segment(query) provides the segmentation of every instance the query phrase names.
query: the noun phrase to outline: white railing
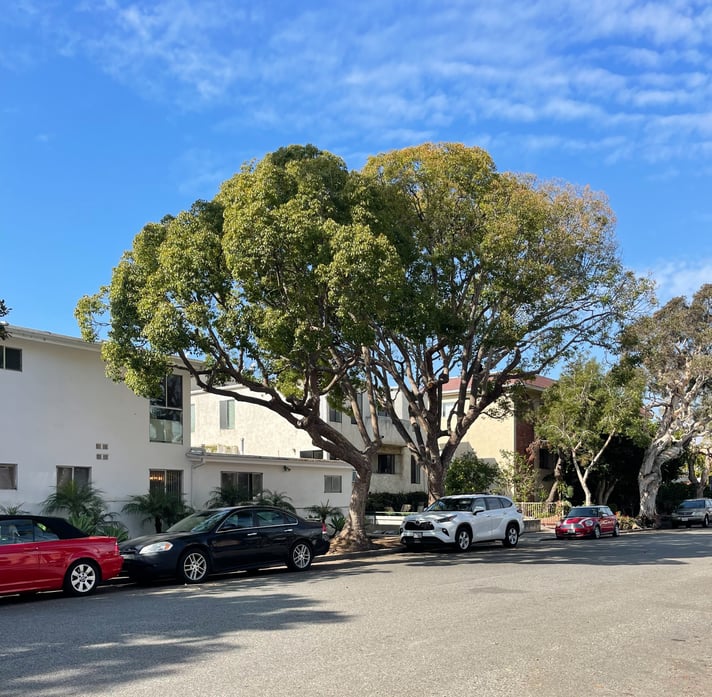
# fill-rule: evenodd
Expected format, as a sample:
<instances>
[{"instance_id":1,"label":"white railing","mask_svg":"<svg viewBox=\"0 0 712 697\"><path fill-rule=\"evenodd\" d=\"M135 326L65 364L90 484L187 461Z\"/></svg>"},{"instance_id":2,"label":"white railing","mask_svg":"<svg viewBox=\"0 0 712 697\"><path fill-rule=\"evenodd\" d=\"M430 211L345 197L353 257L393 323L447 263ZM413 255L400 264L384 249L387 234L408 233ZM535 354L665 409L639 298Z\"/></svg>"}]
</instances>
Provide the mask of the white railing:
<instances>
[{"instance_id":1,"label":"white railing","mask_svg":"<svg viewBox=\"0 0 712 697\"><path fill-rule=\"evenodd\" d=\"M516 502L517 507L521 510L525 518L539 518L539 519L556 516L561 517L564 511L564 504L559 501L551 503L541 502Z\"/></svg>"}]
</instances>

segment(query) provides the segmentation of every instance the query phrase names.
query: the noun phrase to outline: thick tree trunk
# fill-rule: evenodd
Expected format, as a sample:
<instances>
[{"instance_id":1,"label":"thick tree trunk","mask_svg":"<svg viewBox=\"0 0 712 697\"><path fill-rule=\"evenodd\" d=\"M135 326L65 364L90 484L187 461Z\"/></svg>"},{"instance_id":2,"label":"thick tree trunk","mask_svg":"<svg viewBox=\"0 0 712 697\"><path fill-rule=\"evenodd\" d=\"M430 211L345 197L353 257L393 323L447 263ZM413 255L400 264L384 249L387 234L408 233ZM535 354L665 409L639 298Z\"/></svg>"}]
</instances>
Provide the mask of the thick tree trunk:
<instances>
[{"instance_id":1,"label":"thick tree trunk","mask_svg":"<svg viewBox=\"0 0 712 697\"><path fill-rule=\"evenodd\" d=\"M366 469L357 477L353 483L348 516L344 527L337 537L332 540L331 552L359 551L371 549L375 546L367 536L365 521L365 512L368 494L370 489L371 473L370 469Z\"/></svg>"},{"instance_id":2,"label":"thick tree trunk","mask_svg":"<svg viewBox=\"0 0 712 697\"><path fill-rule=\"evenodd\" d=\"M545 502L550 504L555 502L559 497L560 488L563 481L563 462L560 456L557 459L554 470L554 480L548 496Z\"/></svg>"},{"instance_id":3,"label":"thick tree trunk","mask_svg":"<svg viewBox=\"0 0 712 697\"><path fill-rule=\"evenodd\" d=\"M650 525L654 524L657 515L656 504L657 495L661 481L661 469L660 465L657 461L658 454L656 448L650 447L645 452L638 478L639 483L640 505L640 509L639 516L643 523Z\"/></svg>"},{"instance_id":4,"label":"thick tree trunk","mask_svg":"<svg viewBox=\"0 0 712 697\"><path fill-rule=\"evenodd\" d=\"M428 503L430 504L444 495L444 482L445 476L444 469L441 462L430 462L428 467L426 468L428 479Z\"/></svg>"}]
</instances>

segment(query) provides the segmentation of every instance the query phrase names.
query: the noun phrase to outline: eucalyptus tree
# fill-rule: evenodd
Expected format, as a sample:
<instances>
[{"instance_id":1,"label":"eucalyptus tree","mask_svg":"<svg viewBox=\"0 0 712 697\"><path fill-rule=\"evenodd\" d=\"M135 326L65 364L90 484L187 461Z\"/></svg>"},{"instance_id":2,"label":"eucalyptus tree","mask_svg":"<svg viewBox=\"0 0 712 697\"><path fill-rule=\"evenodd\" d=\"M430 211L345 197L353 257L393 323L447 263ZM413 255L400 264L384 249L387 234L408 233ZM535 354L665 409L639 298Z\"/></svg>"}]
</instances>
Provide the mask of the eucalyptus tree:
<instances>
[{"instance_id":1,"label":"eucalyptus tree","mask_svg":"<svg viewBox=\"0 0 712 697\"><path fill-rule=\"evenodd\" d=\"M617 330L648 301L649 284L623 268L614 235L614 217L604 196L563 183L537 181L534 177L498 173L490 156L479 148L450 144L423 144L370 158L363 173L402 199L389 221L398 232L405 276L405 290L388 323L374 324L375 343L368 347L368 367L387 410L413 456L427 472L430 500L442 494L445 472L466 432L485 410L506 402L507 393L588 345L610 346ZM443 387L452 378L459 380L457 399L442 419ZM392 386L408 405L410 429L397 416Z\"/></svg>"},{"instance_id":2,"label":"eucalyptus tree","mask_svg":"<svg viewBox=\"0 0 712 697\"><path fill-rule=\"evenodd\" d=\"M701 286L689 302L683 297L673 298L653 314L640 319L627 330L625 344L629 360L643 369L647 377L646 407L654 426L654 435L645 452L638 477L640 498L640 517L652 522L656 515L656 498L662 479L661 467L667 462L679 457L688 445L709 433L712 416L712 283Z\"/></svg>"},{"instance_id":3,"label":"eucalyptus tree","mask_svg":"<svg viewBox=\"0 0 712 697\"><path fill-rule=\"evenodd\" d=\"M535 415L536 432L552 452L572 463L585 497L585 505L591 505L593 501L590 479L592 473L602 473L606 463L605 453L616 437L624 436L635 442L647 442L648 433L642 407L644 383L642 373L618 365L606 373L597 360L579 358L570 364L556 383L543 394L542 402ZM597 503L607 502L600 499Z\"/></svg>"},{"instance_id":4,"label":"eucalyptus tree","mask_svg":"<svg viewBox=\"0 0 712 697\"><path fill-rule=\"evenodd\" d=\"M289 146L268 155L260 162L247 164L223 186L213 202L197 201L190 210L145 226L114 270L110 285L80 300L76 312L84 339L97 340L103 322L108 319L107 339L101 348L109 376L143 395L152 395L177 360L203 390L270 410L310 436L315 446L352 465L357 473L345 537L351 546L368 545L363 522L371 476L371 456L381 444L375 406L363 415L357 393L363 388L362 347L373 343L371 322L384 315L394 291L403 287L399 258L388 238L378 232L381 224L369 210L377 211L378 190L370 193L355 173L350 173L341 159L311 146ZM363 442L353 444L320 415L320 401L331 394L335 403L350 402ZM225 389L229 383L241 386L242 390Z\"/></svg>"}]
</instances>

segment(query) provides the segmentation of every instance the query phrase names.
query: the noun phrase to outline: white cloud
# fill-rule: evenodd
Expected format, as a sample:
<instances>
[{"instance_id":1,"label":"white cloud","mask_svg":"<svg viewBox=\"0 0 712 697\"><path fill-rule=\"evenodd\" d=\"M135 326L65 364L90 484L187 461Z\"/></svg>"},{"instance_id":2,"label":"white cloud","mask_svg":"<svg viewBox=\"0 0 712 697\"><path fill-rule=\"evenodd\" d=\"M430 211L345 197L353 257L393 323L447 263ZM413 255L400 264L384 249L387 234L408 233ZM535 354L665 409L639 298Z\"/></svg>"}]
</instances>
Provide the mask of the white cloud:
<instances>
[{"instance_id":1,"label":"white cloud","mask_svg":"<svg viewBox=\"0 0 712 697\"><path fill-rule=\"evenodd\" d=\"M687 260L664 261L647 271L656 283L658 299L662 305L673 297L684 296L689 299L703 284L712 283L712 258L695 261Z\"/></svg>"}]
</instances>

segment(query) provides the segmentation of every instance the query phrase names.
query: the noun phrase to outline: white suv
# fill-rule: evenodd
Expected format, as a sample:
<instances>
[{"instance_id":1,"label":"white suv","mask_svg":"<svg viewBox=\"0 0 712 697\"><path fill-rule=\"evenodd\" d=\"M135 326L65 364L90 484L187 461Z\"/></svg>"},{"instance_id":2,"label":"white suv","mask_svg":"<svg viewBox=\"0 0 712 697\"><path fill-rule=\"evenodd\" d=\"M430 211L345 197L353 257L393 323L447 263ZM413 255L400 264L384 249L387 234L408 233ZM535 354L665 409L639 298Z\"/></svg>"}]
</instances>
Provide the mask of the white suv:
<instances>
[{"instance_id":1,"label":"white suv","mask_svg":"<svg viewBox=\"0 0 712 697\"><path fill-rule=\"evenodd\" d=\"M505 547L515 547L524 530L524 520L521 512L508 497L486 494L463 494L442 497L423 511L405 517L400 528L400 540L409 549L421 545L438 544L451 545L458 551L465 551L475 542L494 541L501 540Z\"/></svg>"}]
</instances>

